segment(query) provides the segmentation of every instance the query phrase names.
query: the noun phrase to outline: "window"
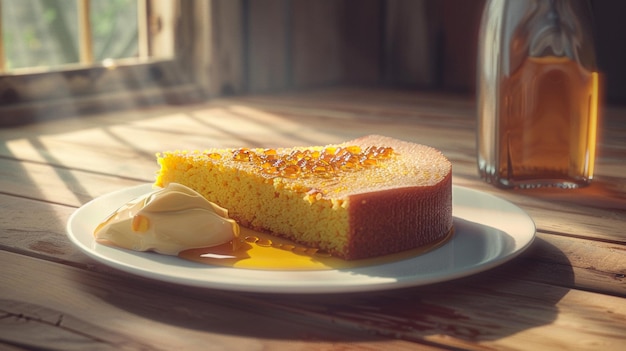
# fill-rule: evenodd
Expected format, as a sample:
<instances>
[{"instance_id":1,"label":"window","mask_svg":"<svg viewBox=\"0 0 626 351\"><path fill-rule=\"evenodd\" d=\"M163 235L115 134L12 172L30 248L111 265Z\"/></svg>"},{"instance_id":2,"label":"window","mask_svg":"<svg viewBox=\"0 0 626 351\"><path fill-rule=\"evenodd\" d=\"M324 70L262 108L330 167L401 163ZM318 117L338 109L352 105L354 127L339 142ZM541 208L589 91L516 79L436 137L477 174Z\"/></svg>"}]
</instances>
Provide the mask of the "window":
<instances>
[{"instance_id":1,"label":"window","mask_svg":"<svg viewBox=\"0 0 626 351\"><path fill-rule=\"evenodd\" d=\"M4 52L3 70L7 72L27 72L39 69L54 69L70 64L91 64L107 60L146 57L148 53L142 50L146 45L140 42L146 40L146 35L139 36L140 27L138 23L145 23L146 11L138 13L145 1L125 0L91 1L87 0L23 0L21 1L5 1L1 4L3 33L2 40Z\"/></svg>"},{"instance_id":2,"label":"window","mask_svg":"<svg viewBox=\"0 0 626 351\"><path fill-rule=\"evenodd\" d=\"M194 98L199 93L189 94L193 76L185 71L185 66L174 54L175 21L181 17L180 1L168 0L34 0L0 1L0 126L17 124L64 115L72 115Z\"/></svg>"}]
</instances>

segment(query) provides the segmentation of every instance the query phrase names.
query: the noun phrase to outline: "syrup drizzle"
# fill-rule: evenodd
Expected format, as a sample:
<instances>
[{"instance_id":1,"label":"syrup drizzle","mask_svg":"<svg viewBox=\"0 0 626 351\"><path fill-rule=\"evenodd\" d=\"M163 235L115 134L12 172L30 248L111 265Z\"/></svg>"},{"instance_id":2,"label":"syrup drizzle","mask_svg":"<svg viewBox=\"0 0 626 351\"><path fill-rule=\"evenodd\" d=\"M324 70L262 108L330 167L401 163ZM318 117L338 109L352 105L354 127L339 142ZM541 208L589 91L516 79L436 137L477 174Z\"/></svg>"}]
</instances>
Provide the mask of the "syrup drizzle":
<instances>
[{"instance_id":1,"label":"syrup drizzle","mask_svg":"<svg viewBox=\"0 0 626 351\"><path fill-rule=\"evenodd\" d=\"M270 270L322 270L343 269L370 266L393 262L412 257L428 252L442 245L452 237L454 230L452 229L445 238L440 241L418 248L376 258L347 261L333 256L324 251L299 245L285 239L276 237L242 228L241 239L236 245L229 243L213 247L186 250L179 253L180 258L200 263L218 266L249 269Z\"/></svg>"}]
</instances>

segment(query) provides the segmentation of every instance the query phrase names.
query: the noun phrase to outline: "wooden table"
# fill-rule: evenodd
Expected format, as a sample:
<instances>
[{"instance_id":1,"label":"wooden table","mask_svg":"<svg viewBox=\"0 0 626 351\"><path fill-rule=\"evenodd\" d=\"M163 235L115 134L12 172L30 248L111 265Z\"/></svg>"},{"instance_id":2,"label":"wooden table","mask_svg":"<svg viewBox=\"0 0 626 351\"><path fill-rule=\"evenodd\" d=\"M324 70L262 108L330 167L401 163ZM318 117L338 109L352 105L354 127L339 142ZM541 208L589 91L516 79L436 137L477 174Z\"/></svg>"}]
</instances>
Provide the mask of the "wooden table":
<instances>
[{"instance_id":1,"label":"wooden table","mask_svg":"<svg viewBox=\"0 0 626 351\"><path fill-rule=\"evenodd\" d=\"M251 96L217 99L199 105L153 108L145 110L55 120L0 130L0 346L10 350L38 348L66 350L173 350L251 350L270 349L327 350L482 349L569 349L618 350L626 346L626 110L608 107L601 130L596 177L592 186L578 190L513 191L496 189L478 179L475 162L475 110L469 98L383 90L331 89L272 96ZM430 145L442 150L452 160L454 184L497 195L523 208L535 221L538 235L530 248L512 261L483 273L439 284L377 292L317 295L268 294L201 289L154 281L127 274L92 260L70 243L64 230L69 217L78 207L97 197L119 189L152 182L157 167L154 154L160 150L250 146L269 147L334 143L371 133L377 133Z\"/></svg>"}]
</instances>

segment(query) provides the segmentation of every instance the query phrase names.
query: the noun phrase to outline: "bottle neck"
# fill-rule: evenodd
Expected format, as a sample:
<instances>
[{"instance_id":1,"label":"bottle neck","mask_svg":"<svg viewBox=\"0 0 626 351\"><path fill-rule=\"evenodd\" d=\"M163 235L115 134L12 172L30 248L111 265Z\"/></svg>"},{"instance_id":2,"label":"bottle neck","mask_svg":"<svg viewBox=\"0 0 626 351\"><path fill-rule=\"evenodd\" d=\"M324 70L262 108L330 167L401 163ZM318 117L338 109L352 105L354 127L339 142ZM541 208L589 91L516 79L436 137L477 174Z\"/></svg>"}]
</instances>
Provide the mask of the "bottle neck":
<instances>
[{"instance_id":1,"label":"bottle neck","mask_svg":"<svg viewBox=\"0 0 626 351\"><path fill-rule=\"evenodd\" d=\"M525 42L525 56L538 57L546 57L550 56L562 58L567 58L588 68L594 70L596 66L590 15L587 1L577 0L535 0L530 2L527 12L520 22L515 32L514 37Z\"/></svg>"}]
</instances>

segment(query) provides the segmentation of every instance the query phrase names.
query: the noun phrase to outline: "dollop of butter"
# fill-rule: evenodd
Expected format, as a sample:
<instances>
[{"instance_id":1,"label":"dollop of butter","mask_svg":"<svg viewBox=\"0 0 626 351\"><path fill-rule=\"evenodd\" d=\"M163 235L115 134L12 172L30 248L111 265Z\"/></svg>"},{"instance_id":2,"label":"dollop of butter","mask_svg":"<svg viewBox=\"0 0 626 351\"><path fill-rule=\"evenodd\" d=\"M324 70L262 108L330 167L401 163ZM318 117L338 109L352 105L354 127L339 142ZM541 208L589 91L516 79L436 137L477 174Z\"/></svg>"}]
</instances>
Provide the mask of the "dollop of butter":
<instances>
[{"instance_id":1,"label":"dollop of butter","mask_svg":"<svg viewBox=\"0 0 626 351\"><path fill-rule=\"evenodd\" d=\"M227 210L207 200L197 192L187 187L177 183L170 183L166 187L144 195L129 202L118 209L97 226L94 232L96 241L138 251L154 251L158 253L169 255L175 255L187 249L210 247L232 242L235 249L239 239L239 226L234 220L229 218Z\"/></svg>"}]
</instances>

